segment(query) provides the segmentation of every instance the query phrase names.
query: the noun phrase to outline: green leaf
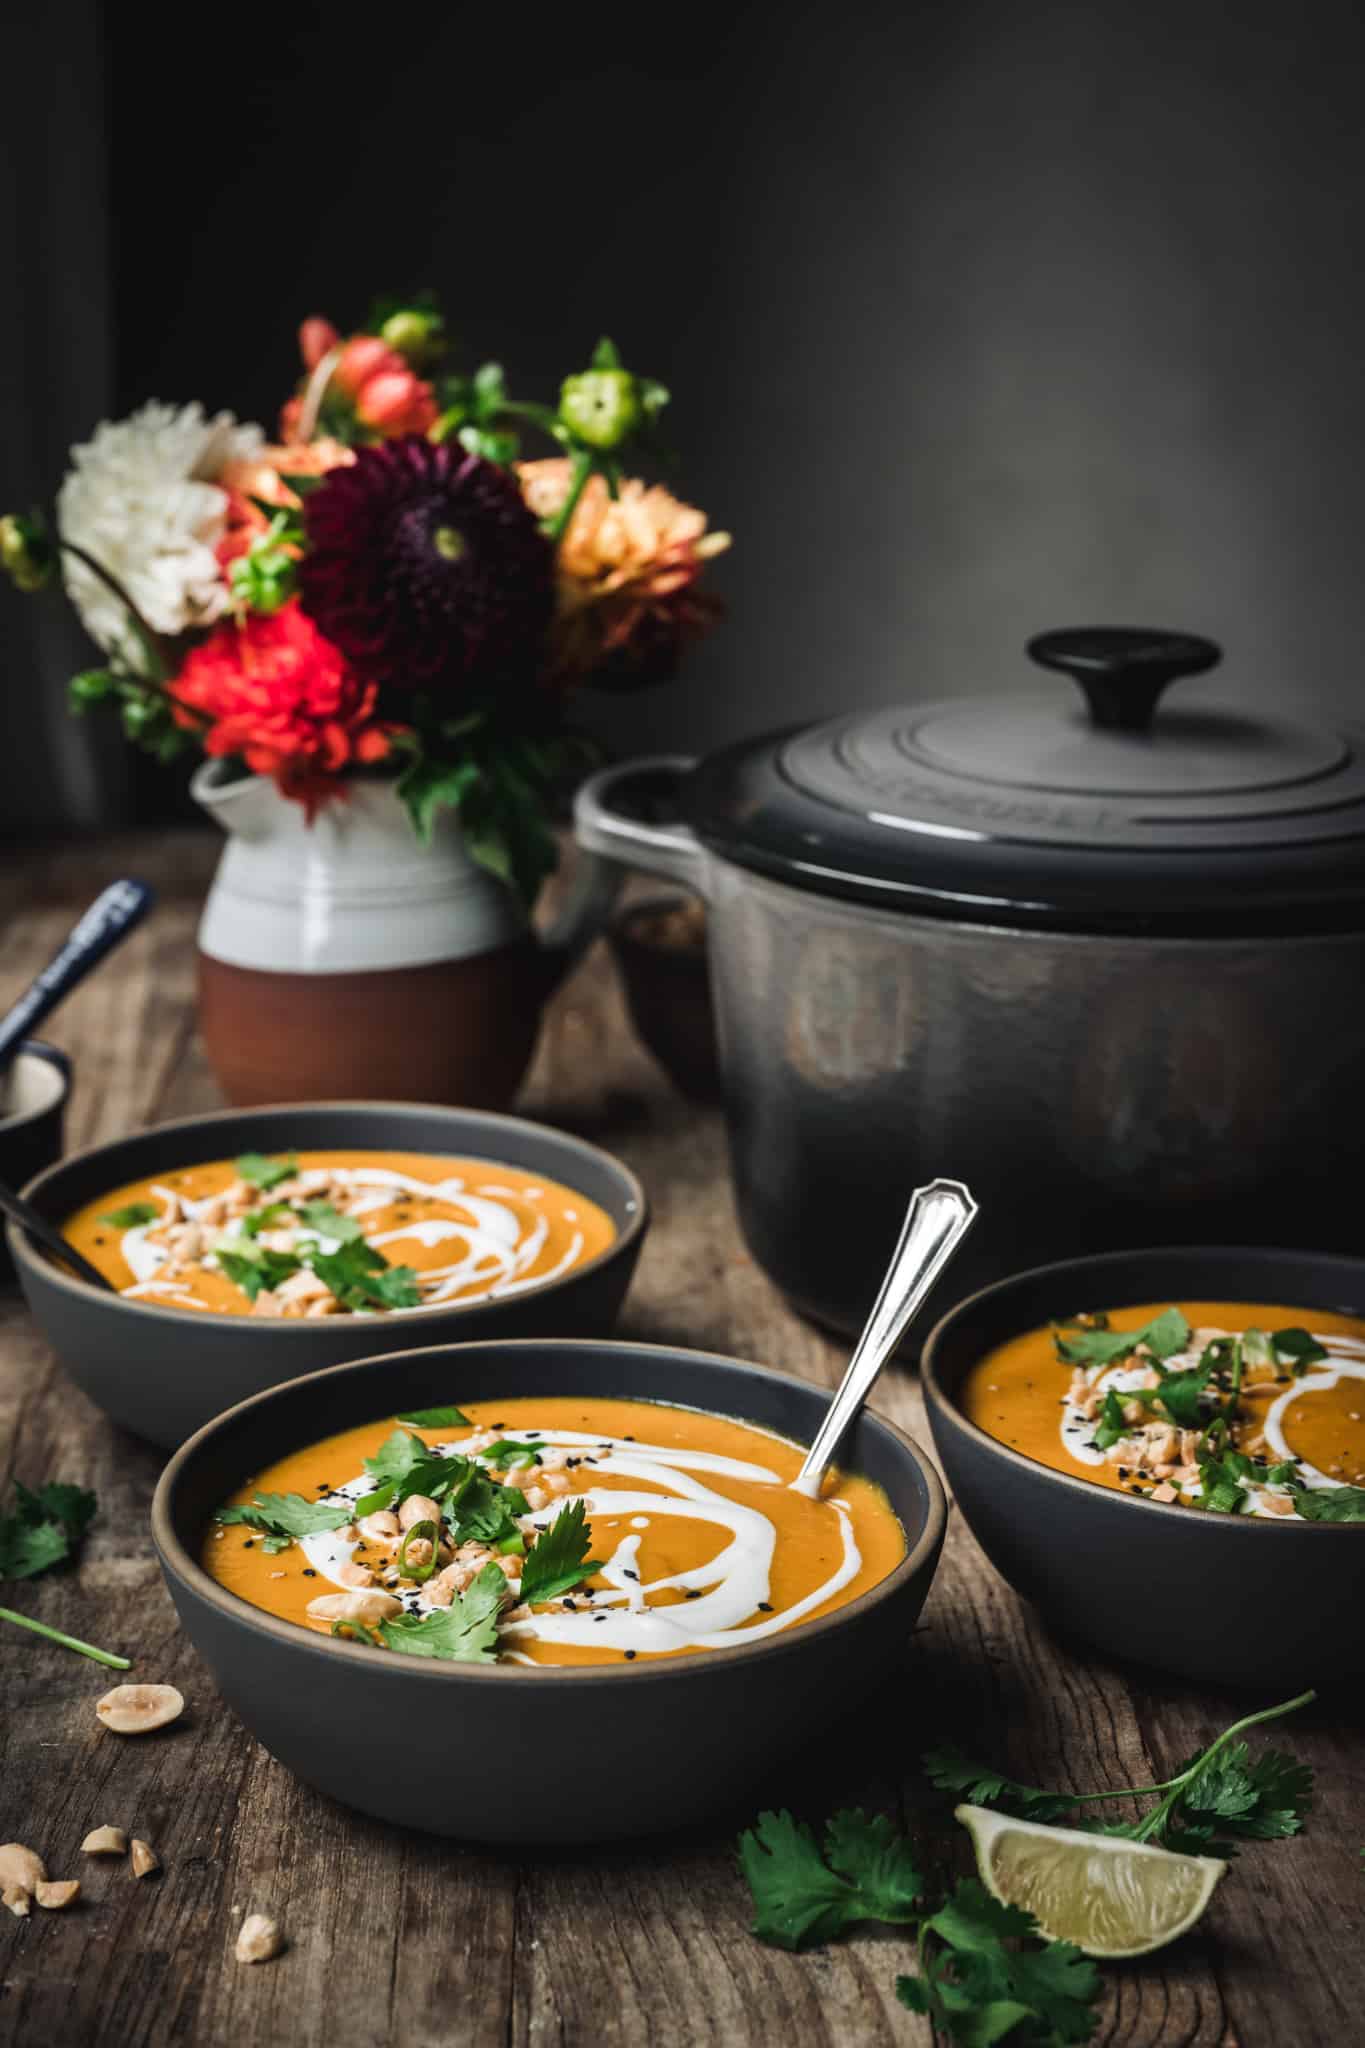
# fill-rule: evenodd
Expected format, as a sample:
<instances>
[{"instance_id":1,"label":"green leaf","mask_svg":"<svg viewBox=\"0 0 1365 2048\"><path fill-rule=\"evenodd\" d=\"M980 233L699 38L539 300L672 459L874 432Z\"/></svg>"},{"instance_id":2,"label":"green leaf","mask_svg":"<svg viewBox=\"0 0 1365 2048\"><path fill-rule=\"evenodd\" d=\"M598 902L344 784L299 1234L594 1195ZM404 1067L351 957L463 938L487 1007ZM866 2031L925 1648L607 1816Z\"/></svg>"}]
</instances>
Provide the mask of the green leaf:
<instances>
[{"instance_id":1,"label":"green leaf","mask_svg":"<svg viewBox=\"0 0 1365 2048\"><path fill-rule=\"evenodd\" d=\"M297 1156L291 1153L282 1157L272 1158L257 1152L248 1152L235 1159L235 1169L240 1178L266 1191L293 1177L299 1170Z\"/></svg>"},{"instance_id":2,"label":"green leaf","mask_svg":"<svg viewBox=\"0 0 1365 2048\"><path fill-rule=\"evenodd\" d=\"M343 1306L353 1309L419 1307L422 1298L415 1270L405 1266L393 1266L360 1235L332 1253L310 1252L308 1266L325 1283Z\"/></svg>"},{"instance_id":3,"label":"green leaf","mask_svg":"<svg viewBox=\"0 0 1365 2048\"><path fill-rule=\"evenodd\" d=\"M22 1579L35 1576L68 1557L72 1547L70 1534L58 1521L44 1520L30 1523L16 1518L2 1518L0 1522L0 1578Z\"/></svg>"},{"instance_id":4,"label":"green leaf","mask_svg":"<svg viewBox=\"0 0 1365 2048\"><path fill-rule=\"evenodd\" d=\"M609 337L603 336L598 342L590 359L591 367L595 369L620 369L623 364L617 347Z\"/></svg>"},{"instance_id":5,"label":"green leaf","mask_svg":"<svg viewBox=\"0 0 1365 2048\"><path fill-rule=\"evenodd\" d=\"M304 499L320 488L325 479L321 475L286 472L279 472L281 482L300 499Z\"/></svg>"},{"instance_id":6,"label":"green leaf","mask_svg":"<svg viewBox=\"0 0 1365 2048\"><path fill-rule=\"evenodd\" d=\"M399 1422L421 1427L441 1427L448 1426L470 1428L474 1426L469 1418L455 1405L447 1405L413 1411L401 1414L396 1418Z\"/></svg>"},{"instance_id":7,"label":"green leaf","mask_svg":"<svg viewBox=\"0 0 1365 2048\"><path fill-rule=\"evenodd\" d=\"M393 1431L374 1456L363 1460L364 1470L381 1484L403 1482L416 1466L431 1460L432 1454L424 1441L410 1431L400 1428Z\"/></svg>"},{"instance_id":8,"label":"green leaf","mask_svg":"<svg viewBox=\"0 0 1365 2048\"><path fill-rule=\"evenodd\" d=\"M945 1744L924 1753L921 1761L932 1784L973 1804L995 1806L1018 1816L1047 1821L1067 1811L1075 1802L1075 1795L1057 1794L1026 1786L968 1758L955 1744Z\"/></svg>"},{"instance_id":9,"label":"green leaf","mask_svg":"<svg viewBox=\"0 0 1365 2048\"><path fill-rule=\"evenodd\" d=\"M69 1483L47 1482L35 1492L14 1481L15 1512L0 1518L0 1578L26 1578L38 1575L71 1554L96 1511L96 1497L92 1492Z\"/></svg>"},{"instance_id":10,"label":"green leaf","mask_svg":"<svg viewBox=\"0 0 1365 2048\"><path fill-rule=\"evenodd\" d=\"M497 1467L508 1468L518 1465L530 1465L539 1461L541 1444L502 1438L486 1446L476 1454L480 1460Z\"/></svg>"},{"instance_id":11,"label":"green leaf","mask_svg":"<svg viewBox=\"0 0 1365 2048\"><path fill-rule=\"evenodd\" d=\"M229 1279L246 1293L253 1304L262 1292L270 1291L302 1268L302 1261L294 1254L274 1251L243 1238L232 1245L221 1243L214 1247L214 1256L220 1268Z\"/></svg>"},{"instance_id":12,"label":"green leaf","mask_svg":"<svg viewBox=\"0 0 1365 2048\"><path fill-rule=\"evenodd\" d=\"M528 1512L525 1497L518 1489L496 1483L474 1465L470 1465L451 1488L447 1511L452 1540L457 1543L473 1540L495 1545L519 1533L515 1518Z\"/></svg>"},{"instance_id":13,"label":"green leaf","mask_svg":"<svg viewBox=\"0 0 1365 2048\"><path fill-rule=\"evenodd\" d=\"M141 1201L131 1203L100 1216L99 1221L123 1231L139 1228L157 1221L163 1215L160 1205L154 1202Z\"/></svg>"},{"instance_id":14,"label":"green leaf","mask_svg":"<svg viewBox=\"0 0 1365 2048\"><path fill-rule=\"evenodd\" d=\"M530 1604L542 1603L558 1597L571 1590L598 1569L597 1561L588 1557L592 1529L585 1519L586 1503L580 1498L558 1513L548 1528L539 1534L527 1558L521 1577L521 1600Z\"/></svg>"},{"instance_id":15,"label":"green leaf","mask_svg":"<svg viewBox=\"0 0 1365 2048\"><path fill-rule=\"evenodd\" d=\"M1106 1390L1101 1407L1098 1423L1094 1431L1093 1442L1097 1450L1106 1451L1129 1434L1129 1427L1124 1418L1122 1404L1115 1390L1111 1388Z\"/></svg>"},{"instance_id":16,"label":"green leaf","mask_svg":"<svg viewBox=\"0 0 1365 2048\"><path fill-rule=\"evenodd\" d=\"M68 700L70 711L80 716L92 705L108 701L119 693L121 679L110 669L100 669L81 672L71 678L68 685Z\"/></svg>"},{"instance_id":17,"label":"green leaf","mask_svg":"<svg viewBox=\"0 0 1365 2048\"><path fill-rule=\"evenodd\" d=\"M1092 2005L1101 1988L1097 1967L1069 1942L1048 1942L1036 1949L1009 1948L1004 1943L1039 1934L1032 1914L995 1900L976 1879L960 1880L949 1900L924 1925L950 1949L960 2013L981 2013L1004 2001L1022 2007L1045 2031L1040 2038L1068 2044L1089 2041L1097 2021ZM971 2041L973 2035L955 2031L955 2038Z\"/></svg>"},{"instance_id":18,"label":"green leaf","mask_svg":"<svg viewBox=\"0 0 1365 2048\"><path fill-rule=\"evenodd\" d=\"M364 1231L358 1218L340 1212L324 1200L311 1200L302 1204L299 1213L304 1223L313 1231L344 1244L363 1239Z\"/></svg>"},{"instance_id":19,"label":"green leaf","mask_svg":"<svg viewBox=\"0 0 1365 2048\"><path fill-rule=\"evenodd\" d=\"M277 1201L256 1210L246 1212L240 1219L240 1231L247 1237L253 1239L259 1236L261 1232L293 1218L295 1213L289 1202Z\"/></svg>"},{"instance_id":20,"label":"green leaf","mask_svg":"<svg viewBox=\"0 0 1365 2048\"><path fill-rule=\"evenodd\" d=\"M869 1909L869 1916L900 1925L914 1918L924 1881L915 1863L911 1845L884 1815L867 1816L861 1809L837 1812L828 1823L824 1843L825 1857L832 1869L854 1886Z\"/></svg>"},{"instance_id":21,"label":"green leaf","mask_svg":"<svg viewBox=\"0 0 1365 2048\"><path fill-rule=\"evenodd\" d=\"M1155 1358L1164 1359L1187 1347L1191 1333L1189 1323L1179 1308L1171 1307L1140 1329L1126 1332L1095 1328L1058 1330L1054 1337L1059 1358L1068 1363L1087 1365L1117 1362L1132 1354L1144 1342Z\"/></svg>"},{"instance_id":22,"label":"green leaf","mask_svg":"<svg viewBox=\"0 0 1365 2048\"><path fill-rule=\"evenodd\" d=\"M507 1580L499 1568L490 1562L464 1593L457 1595L448 1609L435 1609L421 1619L405 1614L380 1624L379 1633L387 1648L406 1654L454 1661L490 1664L496 1661L497 1617L507 1596Z\"/></svg>"},{"instance_id":23,"label":"green leaf","mask_svg":"<svg viewBox=\"0 0 1365 2048\"><path fill-rule=\"evenodd\" d=\"M442 809L449 808L459 812L470 794L480 783L481 771L476 761L468 759L453 761L421 753L413 760L398 779L395 790L407 810L419 843L431 844L436 818Z\"/></svg>"},{"instance_id":24,"label":"green leaf","mask_svg":"<svg viewBox=\"0 0 1365 2048\"><path fill-rule=\"evenodd\" d=\"M298 1494L269 1494L255 1495L251 1504L225 1507L217 1512L215 1520L226 1525L242 1524L267 1531L276 1536L293 1538L335 1530L350 1522L353 1510L310 1501Z\"/></svg>"},{"instance_id":25,"label":"green leaf","mask_svg":"<svg viewBox=\"0 0 1365 2048\"><path fill-rule=\"evenodd\" d=\"M1171 1421L1181 1428L1194 1429L1200 1427L1204 1419L1202 1397L1209 1385L1214 1368L1210 1346L1197 1366L1176 1372L1163 1372L1159 1388L1154 1393L1154 1403L1165 1410Z\"/></svg>"},{"instance_id":26,"label":"green leaf","mask_svg":"<svg viewBox=\"0 0 1365 2048\"><path fill-rule=\"evenodd\" d=\"M1295 1513L1305 1520L1326 1523L1357 1523L1365 1521L1365 1489L1353 1485L1330 1489L1296 1489L1293 1496Z\"/></svg>"},{"instance_id":27,"label":"green leaf","mask_svg":"<svg viewBox=\"0 0 1365 2048\"><path fill-rule=\"evenodd\" d=\"M1181 1804L1193 1812L1211 1814L1218 1820L1220 1833L1265 1840L1289 1837L1301 1831L1304 1817L1312 1810L1313 1770L1287 1753L1270 1749L1251 1763L1248 1745L1241 1741L1219 1752L1206 1767L1199 1769L1183 1792Z\"/></svg>"},{"instance_id":28,"label":"green leaf","mask_svg":"<svg viewBox=\"0 0 1365 2048\"><path fill-rule=\"evenodd\" d=\"M1276 1353L1291 1363L1296 1377L1305 1372L1309 1366L1329 1356L1328 1351L1305 1329L1295 1326L1274 1332L1271 1341Z\"/></svg>"},{"instance_id":29,"label":"green leaf","mask_svg":"<svg viewBox=\"0 0 1365 2048\"><path fill-rule=\"evenodd\" d=\"M755 1827L742 1833L738 1845L739 1861L754 1904L753 1934L765 1942L792 1951L827 1941L852 1924L871 1917L855 1887L827 1866L811 1829L785 1811L760 1813Z\"/></svg>"}]
</instances>

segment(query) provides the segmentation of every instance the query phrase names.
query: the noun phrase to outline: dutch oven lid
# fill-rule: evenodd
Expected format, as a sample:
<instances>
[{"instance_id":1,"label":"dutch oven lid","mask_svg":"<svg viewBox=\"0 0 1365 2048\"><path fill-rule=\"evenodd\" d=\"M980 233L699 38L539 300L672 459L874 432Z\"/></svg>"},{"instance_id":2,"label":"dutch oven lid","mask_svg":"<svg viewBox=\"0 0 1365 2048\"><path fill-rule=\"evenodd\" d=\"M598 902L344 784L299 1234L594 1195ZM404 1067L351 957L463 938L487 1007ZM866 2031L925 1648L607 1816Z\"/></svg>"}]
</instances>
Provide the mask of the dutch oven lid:
<instances>
[{"instance_id":1,"label":"dutch oven lid","mask_svg":"<svg viewBox=\"0 0 1365 2048\"><path fill-rule=\"evenodd\" d=\"M706 760L690 780L688 820L711 849L740 864L821 892L977 917L1098 929L1155 928L1209 932L1272 927L1295 931L1353 924L1365 903L1365 733L1245 714L1232 707L1159 701L1170 682L1216 666L1219 647L1195 636L1126 628L1089 628L1043 634L1028 644L1032 659L1081 686L894 707L731 748Z\"/></svg>"}]
</instances>

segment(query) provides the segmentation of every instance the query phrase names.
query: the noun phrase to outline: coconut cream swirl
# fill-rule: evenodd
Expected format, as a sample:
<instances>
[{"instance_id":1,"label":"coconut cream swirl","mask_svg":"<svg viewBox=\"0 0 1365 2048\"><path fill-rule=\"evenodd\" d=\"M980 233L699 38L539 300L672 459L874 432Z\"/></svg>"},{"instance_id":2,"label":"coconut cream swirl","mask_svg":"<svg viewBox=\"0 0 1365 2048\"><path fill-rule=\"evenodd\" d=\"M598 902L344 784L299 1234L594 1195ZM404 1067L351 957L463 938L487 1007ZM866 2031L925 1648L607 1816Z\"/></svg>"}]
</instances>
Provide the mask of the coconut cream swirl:
<instances>
[{"instance_id":1,"label":"coconut cream swirl","mask_svg":"<svg viewBox=\"0 0 1365 2048\"><path fill-rule=\"evenodd\" d=\"M462 1293L469 1299L498 1298L548 1283L577 1264L585 1247L582 1231L575 1229L561 1258L544 1272L529 1273L544 1248L549 1232L549 1220L541 1214L527 1228L510 1199L511 1191L493 1186L474 1192L460 1175L432 1182L398 1170L367 1165L304 1169L295 1177L303 1194L337 1182L355 1191L348 1213L361 1221L368 1212L384 1209L399 1192L461 1208L462 1217L419 1217L367 1236L369 1242L399 1265L404 1240L429 1247L449 1240L453 1255L449 1263L422 1268L419 1278L423 1299L414 1307L429 1308ZM163 1204L161 1216L123 1232L120 1251L135 1280L124 1292L131 1297L152 1296L193 1306L195 1300L186 1285L157 1278L170 1256L168 1248L148 1235L179 1214L198 1222L211 1208L216 1197L191 1198L155 1183L149 1193ZM292 1228L293 1241L330 1255L341 1242L299 1221ZM245 1237L244 1218L234 1218L216 1229L215 1241L228 1247ZM411 1313L413 1308L390 1307L385 1315ZM535 1200L540 1191L528 1188L522 1199ZM211 1249L203 1263L214 1264Z\"/></svg>"},{"instance_id":2,"label":"coconut cream swirl","mask_svg":"<svg viewBox=\"0 0 1365 2048\"><path fill-rule=\"evenodd\" d=\"M815 1504L837 1518L841 1560L827 1580L777 1615L764 1614L778 1531L767 1516L708 1487L696 1473L779 1487L781 1475L761 1465L712 1453L560 1429L520 1429L519 1438L573 1451L593 1473L650 1483L647 1490L614 1485L563 1496L550 1507L519 1519L524 1533L539 1534L571 1503L583 1500L587 1516L629 1520L635 1532L660 1517L703 1522L726 1532L728 1539L712 1560L649 1582L638 1577L642 1534L625 1534L598 1568L607 1588L575 1592L572 1609L558 1604L502 1626L501 1637L507 1645L528 1641L638 1653L733 1647L775 1635L816 1610L856 1577L862 1562L847 1507L838 1497ZM339 1570L353 1559L355 1546L326 1532L301 1539L311 1568L340 1585ZM320 1498L348 1508L374 1485L364 1474ZM479 1456L477 1436L432 1447L442 1455ZM684 1598L651 1607L651 1597L672 1589ZM420 1612L429 1605L419 1589L407 1603Z\"/></svg>"}]
</instances>

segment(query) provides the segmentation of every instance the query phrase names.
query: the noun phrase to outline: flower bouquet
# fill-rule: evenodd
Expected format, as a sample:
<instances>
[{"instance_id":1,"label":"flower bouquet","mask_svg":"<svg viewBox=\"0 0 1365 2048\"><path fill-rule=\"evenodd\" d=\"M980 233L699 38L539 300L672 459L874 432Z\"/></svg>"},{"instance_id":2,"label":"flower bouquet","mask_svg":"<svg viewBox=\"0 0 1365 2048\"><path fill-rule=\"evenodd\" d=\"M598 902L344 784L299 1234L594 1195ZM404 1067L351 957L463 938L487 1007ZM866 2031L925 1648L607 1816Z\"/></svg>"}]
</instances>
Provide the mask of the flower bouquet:
<instances>
[{"instance_id":1,"label":"flower bouquet","mask_svg":"<svg viewBox=\"0 0 1365 2048\"><path fill-rule=\"evenodd\" d=\"M648 454L667 391L625 368L611 342L601 341L587 368L564 379L556 406L512 398L498 363L464 374L447 372L444 321L430 299L377 305L365 329L344 338L323 318L301 326L302 372L274 440L229 414L151 403L75 448L51 526L37 513L0 520L0 558L25 590L61 579L104 660L71 682L72 706L116 705L128 737L166 761L196 747L237 775L267 777L312 820L362 779L390 779L421 842L449 806L471 857L529 903L557 856L548 818L555 792L584 756L568 711L579 688L627 689L665 678L720 609L701 581L705 563L729 544L698 511L627 471ZM548 452L522 459L531 436Z\"/></svg>"}]
</instances>

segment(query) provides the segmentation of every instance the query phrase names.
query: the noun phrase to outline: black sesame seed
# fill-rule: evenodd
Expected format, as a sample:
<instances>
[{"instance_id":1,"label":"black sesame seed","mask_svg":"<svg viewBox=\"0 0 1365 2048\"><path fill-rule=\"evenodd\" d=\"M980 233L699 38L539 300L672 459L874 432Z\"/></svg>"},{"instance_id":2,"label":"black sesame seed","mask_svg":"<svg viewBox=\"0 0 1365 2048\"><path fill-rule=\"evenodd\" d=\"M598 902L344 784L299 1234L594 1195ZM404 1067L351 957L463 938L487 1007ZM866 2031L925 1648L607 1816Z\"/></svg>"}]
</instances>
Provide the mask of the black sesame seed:
<instances>
[{"instance_id":1,"label":"black sesame seed","mask_svg":"<svg viewBox=\"0 0 1365 2048\"><path fill-rule=\"evenodd\" d=\"M244 1540L243 1547L248 1548L254 1547L254 1539L248 1538Z\"/></svg>"},{"instance_id":2,"label":"black sesame seed","mask_svg":"<svg viewBox=\"0 0 1365 2048\"><path fill-rule=\"evenodd\" d=\"M685 1599L692 1600L701 1597L701 1593L699 1589L688 1589L685 1593Z\"/></svg>"},{"instance_id":3,"label":"black sesame seed","mask_svg":"<svg viewBox=\"0 0 1365 2048\"><path fill-rule=\"evenodd\" d=\"M632 1650L627 1650L624 1654L626 1661L633 1661L638 1653Z\"/></svg>"},{"instance_id":4,"label":"black sesame seed","mask_svg":"<svg viewBox=\"0 0 1365 2048\"><path fill-rule=\"evenodd\" d=\"M305 1567L301 1575L308 1577L313 1577L317 1576L316 1569Z\"/></svg>"},{"instance_id":5,"label":"black sesame seed","mask_svg":"<svg viewBox=\"0 0 1365 2048\"><path fill-rule=\"evenodd\" d=\"M769 1602L760 1602L758 1605L758 1611L768 1613L775 1611Z\"/></svg>"}]
</instances>

